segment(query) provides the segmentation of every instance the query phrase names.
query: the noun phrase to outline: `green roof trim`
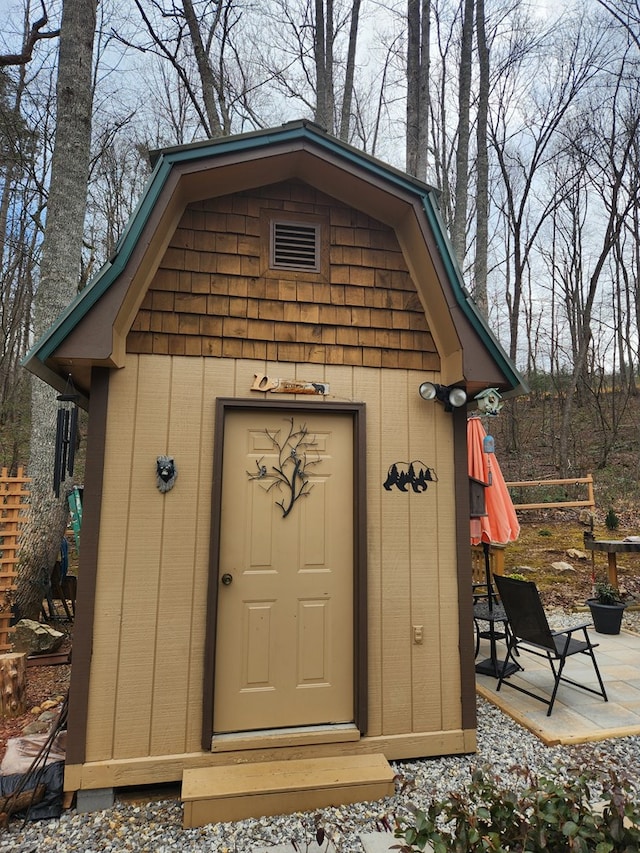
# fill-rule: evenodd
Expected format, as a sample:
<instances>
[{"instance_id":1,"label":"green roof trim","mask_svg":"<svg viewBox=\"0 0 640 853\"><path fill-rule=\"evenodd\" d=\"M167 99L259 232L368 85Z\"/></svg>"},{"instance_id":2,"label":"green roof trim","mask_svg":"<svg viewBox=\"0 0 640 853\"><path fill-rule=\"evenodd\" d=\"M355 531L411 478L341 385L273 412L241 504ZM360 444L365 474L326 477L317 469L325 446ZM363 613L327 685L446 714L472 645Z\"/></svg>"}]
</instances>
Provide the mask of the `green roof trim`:
<instances>
[{"instance_id":1,"label":"green roof trim","mask_svg":"<svg viewBox=\"0 0 640 853\"><path fill-rule=\"evenodd\" d=\"M25 357L24 364L34 357L43 362L51 356L75 326L108 289L125 268L171 171L171 163L160 161L152 173L143 194L115 248L113 258L102 267L88 284L75 298Z\"/></svg>"},{"instance_id":2,"label":"green roof trim","mask_svg":"<svg viewBox=\"0 0 640 853\"><path fill-rule=\"evenodd\" d=\"M452 284L455 296L472 326L483 341L495 361L499 365L514 387L520 389L525 393L530 390L497 339L486 324L475 303L465 287L462 275L460 270L442 218L439 205L435 204L432 193L425 193L422 198L423 208L433 232L449 279Z\"/></svg>"},{"instance_id":3,"label":"green roof trim","mask_svg":"<svg viewBox=\"0 0 640 853\"><path fill-rule=\"evenodd\" d=\"M151 154L153 169L139 202L118 242L112 259L104 265L32 348L23 361L25 365L34 359L44 364L86 314L90 310L124 270L159 199L174 166L224 154L256 150L277 144L307 140L345 161L369 172L402 190L419 198L434 236L456 300L463 313L513 387L526 390L524 381L482 318L465 287L437 205L435 189L397 169L333 137L313 122L301 120L285 124L278 128L199 142L186 146L164 149Z\"/></svg>"}]
</instances>

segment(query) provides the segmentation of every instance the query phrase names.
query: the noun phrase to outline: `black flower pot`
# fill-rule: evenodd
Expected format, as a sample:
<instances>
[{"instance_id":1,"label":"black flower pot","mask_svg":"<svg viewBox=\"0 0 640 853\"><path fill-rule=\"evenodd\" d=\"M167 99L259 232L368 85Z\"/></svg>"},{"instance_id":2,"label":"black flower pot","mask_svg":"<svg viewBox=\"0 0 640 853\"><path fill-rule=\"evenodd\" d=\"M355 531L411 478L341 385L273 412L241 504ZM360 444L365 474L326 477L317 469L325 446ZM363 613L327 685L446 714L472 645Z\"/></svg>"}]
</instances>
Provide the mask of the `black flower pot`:
<instances>
[{"instance_id":1,"label":"black flower pot","mask_svg":"<svg viewBox=\"0 0 640 853\"><path fill-rule=\"evenodd\" d=\"M620 633L622 619L625 607L625 604L611 604L613 605L602 604L596 599L590 599L586 602L590 608L593 622L596 632L604 634L616 634Z\"/></svg>"}]
</instances>

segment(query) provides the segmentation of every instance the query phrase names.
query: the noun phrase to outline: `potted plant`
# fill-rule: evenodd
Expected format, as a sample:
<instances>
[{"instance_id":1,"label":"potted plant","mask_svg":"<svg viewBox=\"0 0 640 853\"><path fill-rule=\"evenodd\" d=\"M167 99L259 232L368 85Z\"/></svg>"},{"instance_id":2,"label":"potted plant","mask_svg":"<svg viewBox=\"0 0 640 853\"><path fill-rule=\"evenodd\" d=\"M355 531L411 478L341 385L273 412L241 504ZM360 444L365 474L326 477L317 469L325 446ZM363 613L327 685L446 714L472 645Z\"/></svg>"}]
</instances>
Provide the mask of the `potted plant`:
<instances>
[{"instance_id":1,"label":"potted plant","mask_svg":"<svg viewBox=\"0 0 640 853\"><path fill-rule=\"evenodd\" d=\"M607 582L597 582L594 586L594 596L586 602L590 609L596 632L606 634L618 634L620 631L623 613L626 606L618 589L614 586Z\"/></svg>"}]
</instances>

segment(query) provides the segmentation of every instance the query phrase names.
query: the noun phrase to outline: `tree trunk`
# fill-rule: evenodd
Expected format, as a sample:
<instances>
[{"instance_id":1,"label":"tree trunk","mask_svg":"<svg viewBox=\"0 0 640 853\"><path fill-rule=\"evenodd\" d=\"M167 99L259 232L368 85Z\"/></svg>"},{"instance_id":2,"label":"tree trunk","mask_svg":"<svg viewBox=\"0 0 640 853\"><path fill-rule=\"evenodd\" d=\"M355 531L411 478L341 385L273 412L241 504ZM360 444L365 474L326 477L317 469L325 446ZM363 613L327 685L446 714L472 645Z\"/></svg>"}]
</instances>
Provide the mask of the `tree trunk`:
<instances>
[{"instance_id":1,"label":"tree trunk","mask_svg":"<svg viewBox=\"0 0 640 853\"><path fill-rule=\"evenodd\" d=\"M407 21L408 27L407 50L406 167L408 173L424 181L426 177L428 158L429 100L429 77L430 55L429 47L430 31L430 0L408 0L407 9Z\"/></svg>"},{"instance_id":2,"label":"tree trunk","mask_svg":"<svg viewBox=\"0 0 640 853\"><path fill-rule=\"evenodd\" d=\"M217 89L217 83L206 51L203 43L199 25L191 0L182 0L183 7L193 47L202 89L202 94L208 125L207 131L210 137L215 138L223 135L222 127L216 106L215 96Z\"/></svg>"},{"instance_id":3,"label":"tree trunk","mask_svg":"<svg viewBox=\"0 0 640 853\"><path fill-rule=\"evenodd\" d=\"M407 7L407 88L406 113L406 170L408 174L416 176L419 119L418 98L418 87L417 83L419 67L420 29L420 9L419 0L408 0Z\"/></svg>"},{"instance_id":4,"label":"tree trunk","mask_svg":"<svg viewBox=\"0 0 640 853\"><path fill-rule=\"evenodd\" d=\"M474 263L474 283L473 296L482 314L487 318L488 312L487 279L488 261L489 177L488 144L487 138L490 61L486 37L484 0L476 0L476 28L479 74L479 84L476 137L477 141L477 178L476 201L476 247Z\"/></svg>"},{"instance_id":5,"label":"tree trunk","mask_svg":"<svg viewBox=\"0 0 640 853\"><path fill-rule=\"evenodd\" d=\"M315 41L314 45L316 80L316 102L315 121L325 129L330 130L328 122L329 118L327 111L327 84L326 51L325 33L326 31L324 5L323 0L315 0Z\"/></svg>"},{"instance_id":6,"label":"tree trunk","mask_svg":"<svg viewBox=\"0 0 640 853\"><path fill-rule=\"evenodd\" d=\"M326 0L325 39L325 48L326 52L325 61L325 81L326 91L325 95L326 129L333 134L335 130L335 119L334 115L335 107L334 76L334 9L333 0Z\"/></svg>"},{"instance_id":7,"label":"tree trunk","mask_svg":"<svg viewBox=\"0 0 640 853\"><path fill-rule=\"evenodd\" d=\"M34 316L34 337L38 339L77 293L81 264L82 241L90 157L92 102L92 62L96 17L96 0L65 0L62 13L57 84L57 118L47 216L38 290L36 294ZM55 429L56 392L34 377L32 381L32 427L28 475L32 478L31 511L23 533L16 600L19 616L38 620L46 581L57 556L68 517L65 486L58 500L52 490Z\"/></svg>"},{"instance_id":8,"label":"tree trunk","mask_svg":"<svg viewBox=\"0 0 640 853\"><path fill-rule=\"evenodd\" d=\"M0 717L17 717L25 713L26 707L26 654L20 653L0 654Z\"/></svg>"},{"instance_id":9,"label":"tree trunk","mask_svg":"<svg viewBox=\"0 0 640 853\"><path fill-rule=\"evenodd\" d=\"M461 269L463 269L466 250L466 227L468 200L468 173L470 126L470 106L472 67L473 21L474 0L465 0L464 4L459 84L458 127L456 157L456 176L454 218L452 232L452 243Z\"/></svg>"},{"instance_id":10,"label":"tree trunk","mask_svg":"<svg viewBox=\"0 0 640 853\"><path fill-rule=\"evenodd\" d=\"M360 6L361 0L353 0L352 5L349 40L343 99L342 104L339 136L342 141L349 142L352 104L354 84L355 66Z\"/></svg>"}]
</instances>

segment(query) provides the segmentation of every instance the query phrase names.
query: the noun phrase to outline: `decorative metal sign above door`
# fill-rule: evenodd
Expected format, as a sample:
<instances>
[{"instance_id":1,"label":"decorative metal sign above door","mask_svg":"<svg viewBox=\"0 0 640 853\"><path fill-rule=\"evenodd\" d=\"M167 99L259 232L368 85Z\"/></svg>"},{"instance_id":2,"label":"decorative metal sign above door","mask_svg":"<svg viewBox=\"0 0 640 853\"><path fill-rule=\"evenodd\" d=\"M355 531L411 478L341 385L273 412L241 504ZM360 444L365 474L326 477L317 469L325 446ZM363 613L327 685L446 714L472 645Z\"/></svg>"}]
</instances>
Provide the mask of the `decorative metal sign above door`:
<instances>
[{"instance_id":1,"label":"decorative metal sign above door","mask_svg":"<svg viewBox=\"0 0 640 853\"><path fill-rule=\"evenodd\" d=\"M251 387L252 391L279 393L314 395L328 395L330 388L329 384L324 382L317 382L301 380L293 380L277 378L271 378L263 374L254 374L254 381Z\"/></svg>"},{"instance_id":2,"label":"decorative metal sign above door","mask_svg":"<svg viewBox=\"0 0 640 853\"><path fill-rule=\"evenodd\" d=\"M278 462L269 469L263 462L264 456L256 461L257 473L246 472L251 480L263 481L268 484L264 487L267 492L273 488L284 489L286 496L275 504L282 509L283 519L287 517L298 499L309 495L313 485L309 480L308 469L320 462L320 456L316 449L316 458L308 458L316 446L315 436L308 436L306 425L301 425L298 429L294 429L294 421L291 417L287 436L281 442L279 430L272 432L265 428L265 433L278 453Z\"/></svg>"}]
</instances>

